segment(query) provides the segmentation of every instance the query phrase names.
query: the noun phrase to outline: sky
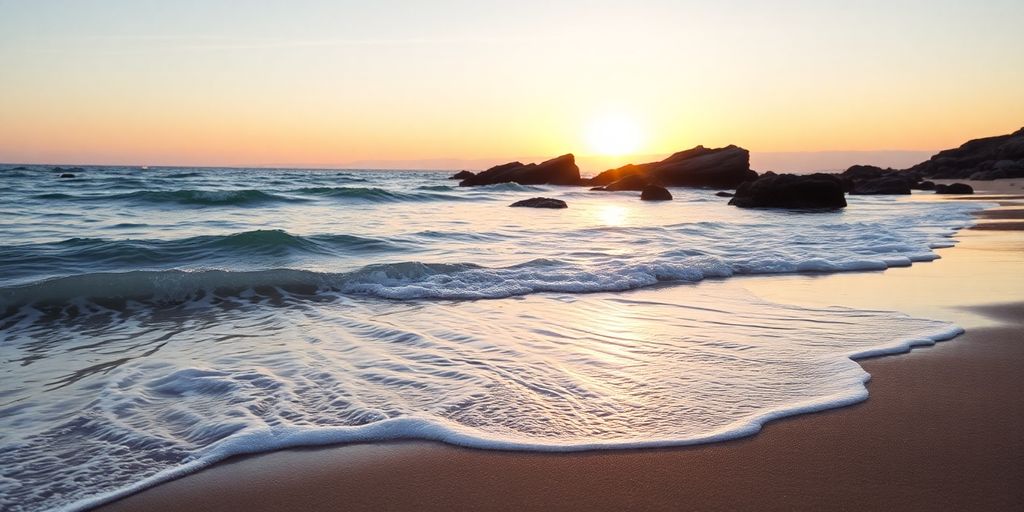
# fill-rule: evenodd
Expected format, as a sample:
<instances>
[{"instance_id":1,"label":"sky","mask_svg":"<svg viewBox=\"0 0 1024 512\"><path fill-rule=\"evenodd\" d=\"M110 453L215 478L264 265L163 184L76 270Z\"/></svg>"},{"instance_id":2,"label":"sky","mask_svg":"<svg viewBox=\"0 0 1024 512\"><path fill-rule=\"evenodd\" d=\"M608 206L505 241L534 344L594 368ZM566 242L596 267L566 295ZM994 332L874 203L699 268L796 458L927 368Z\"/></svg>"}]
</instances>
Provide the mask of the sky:
<instances>
[{"instance_id":1,"label":"sky","mask_svg":"<svg viewBox=\"0 0 1024 512\"><path fill-rule=\"evenodd\" d=\"M754 152L755 167L824 167L912 160L973 138L1008 133L1024 126L1024 4L1021 0L839 1L651 1L607 2L598 0L436 1L296 1L0 0L0 162L250 166L477 167L513 159L540 159L570 152L597 167L654 157L701 144L710 147L737 144Z\"/></svg>"}]
</instances>

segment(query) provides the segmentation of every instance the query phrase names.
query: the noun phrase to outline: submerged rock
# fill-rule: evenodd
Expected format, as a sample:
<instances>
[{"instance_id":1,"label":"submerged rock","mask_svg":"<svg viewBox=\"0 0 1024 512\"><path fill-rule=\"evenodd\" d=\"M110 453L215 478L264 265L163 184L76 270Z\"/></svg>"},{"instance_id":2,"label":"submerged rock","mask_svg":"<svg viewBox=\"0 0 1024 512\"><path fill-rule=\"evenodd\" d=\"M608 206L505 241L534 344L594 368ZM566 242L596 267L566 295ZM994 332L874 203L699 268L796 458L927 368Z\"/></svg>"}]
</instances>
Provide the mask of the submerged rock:
<instances>
[{"instance_id":1,"label":"submerged rock","mask_svg":"<svg viewBox=\"0 0 1024 512\"><path fill-rule=\"evenodd\" d=\"M496 166L464 179L459 186L474 186L504 183L515 183L523 185L540 185L544 184L565 185L577 185L581 183L580 173L572 154L568 154L537 164L523 164L519 161Z\"/></svg>"},{"instance_id":2,"label":"submerged rock","mask_svg":"<svg viewBox=\"0 0 1024 512\"><path fill-rule=\"evenodd\" d=\"M715 194L718 197L734 197L735 194L733 193L728 192L724 191L720 191Z\"/></svg>"},{"instance_id":3,"label":"submerged rock","mask_svg":"<svg viewBox=\"0 0 1024 512\"><path fill-rule=\"evenodd\" d=\"M670 192L666 188L656 185L648 185L642 189L640 199L646 201L659 201L672 200L673 198Z\"/></svg>"},{"instance_id":4,"label":"submerged rock","mask_svg":"<svg viewBox=\"0 0 1024 512\"><path fill-rule=\"evenodd\" d=\"M476 173L470 172L472 171L463 170L449 177L448 179L454 179L463 180L474 177Z\"/></svg>"},{"instance_id":5,"label":"submerged rock","mask_svg":"<svg viewBox=\"0 0 1024 512\"><path fill-rule=\"evenodd\" d=\"M742 182L757 179L757 173L749 168L749 152L745 149L731 145L726 147L709 149L702 146L676 153L661 161L636 165L632 164L603 172L591 179L589 184L605 186L632 176L637 176L645 180L648 184L655 183L665 186L690 187L736 188Z\"/></svg>"},{"instance_id":6,"label":"submerged rock","mask_svg":"<svg viewBox=\"0 0 1024 512\"><path fill-rule=\"evenodd\" d=\"M511 204L510 207L523 207L556 209L567 208L567 203L561 200L551 198L539 197L523 200Z\"/></svg>"},{"instance_id":7,"label":"submerged rock","mask_svg":"<svg viewBox=\"0 0 1024 512\"><path fill-rule=\"evenodd\" d=\"M826 174L798 175L769 173L754 181L741 184L728 204L740 207L792 208L799 209L833 209L847 206L845 198L843 180L835 174Z\"/></svg>"},{"instance_id":8,"label":"submerged rock","mask_svg":"<svg viewBox=\"0 0 1024 512\"><path fill-rule=\"evenodd\" d=\"M954 183L949 185L939 184L935 185L935 193L940 194L973 194L973 187L967 184L961 183Z\"/></svg>"},{"instance_id":9,"label":"submerged rock","mask_svg":"<svg viewBox=\"0 0 1024 512\"><path fill-rule=\"evenodd\" d=\"M61 178L76 178L76 175L72 173L64 173L59 176Z\"/></svg>"}]
</instances>

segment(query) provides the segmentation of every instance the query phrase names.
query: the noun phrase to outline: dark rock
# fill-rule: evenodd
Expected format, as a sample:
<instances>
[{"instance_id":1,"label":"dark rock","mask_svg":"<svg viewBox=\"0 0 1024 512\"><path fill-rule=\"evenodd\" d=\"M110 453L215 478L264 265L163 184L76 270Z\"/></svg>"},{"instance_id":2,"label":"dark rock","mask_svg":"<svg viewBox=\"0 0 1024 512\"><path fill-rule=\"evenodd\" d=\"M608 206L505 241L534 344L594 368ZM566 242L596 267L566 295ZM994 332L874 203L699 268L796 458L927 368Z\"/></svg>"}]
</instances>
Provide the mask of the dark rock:
<instances>
[{"instance_id":1,"label":"dark rock","mask_svg":"<svg viewBox=\"0 0 1024 512\"><path fill-rule=\"evenodd\" d=\"M910 194L912 186L918 179L902 172L889 168L884 169L876 166L866 165L853 165L840 175L846 191L852 194L863 195L896 194Z\"/></svg>"},{"instance_id":2,"label":"dark rock","mask_svg":"<svg viewBox=\"0 0 1024 512\"><path fill-rule=\"evenodd\" d=\"M603 187L603 190L610 191L639 191L650 185L650 182L646 176L636 174L632 174L624 177Z\"/></svg>"},{"instance_id":3,"label":"dark rock","mask_svg":"<svg viewBox=\"0 0 1024 512\"><path fill-rule=\"evenodd\" d=\"M597 186L599 187L593 187L588 190L592 191L603 191L607 190L603 187Z\"/></svg>"},{"instance_id":4,"label":"dark rock","mask_svg":"<svg viewBox=\"0 0 1024 512\"><path fill-rule=\"evenodd\" d=\"M75 178L76 176L75 174L71 173L64 173L59 176L61 178Z\"/></svg>"},{"instance_id":5,"label":"dark rock","mask_svg":"<svg viewBox=\"0 0 1024 512\"><path fill-rule=\"evenodd\" d=\"M509 206L514 207L548 208L554 209L567 208L567 203L561 200L551 198L539 197L523 200L514 203Z\"/></svg>"},{"instance_id":6,"label":"dark rock","mask_svg":"<svg viewBox=\"0 0 1024 512\"><path fill-rule=\"evenodd\" d=\"M736 194L732 193L723 191L720 191L715 194L718 197L732 197Z\"/></svg>"},{"instance_id":7,"label":"dark rock","mask_svg":"<svg viewBox=\"0 0 1024 512\"><path fill-rule=\"evenodd\" d=\"M640 199L646 201L661 201L672 200L673 198L671 194L666 188L656 185L648 185L642 189Z\"/></svg>"},{"instance_id":8,"label":"dark rock","mask_svg":"<svg viewBox=\"0 0 1024 512\"><path fill-rule=\"evenodd\" d=\"M884 176L878 178L859 181L854 181L853 188L850 193L856 195L878 195L901 194L911 194L911 185L906 178L901 176Z\"/></svg>"},{"instance_id":9,"label":"dark rock","mask_svg":"<svg viewBox=\"0 0 1024 512\"><path fill-rule=\"evenodd\" d=\"M740 207L760 207L806 209L832 209L846 207L843 180L838 175L817 173L809 175L776 174L761 176L757 180L741 184L728 204Z\"/></svg>"},{"instance_id":10,"label":"dark rock","mask_svg":"<svg viewBox=\"0 0 1024 512\"><path fill-rule=\"evenodd\" d=\"M949 185L939 184L935 185L935 192L938 194L973 194L973 188L969 185L962 183L954 183Z\"/></svg>"},{"instance_id":11,"label":"dark rock","mask_svg":"<svg viewBox=\"0 0 1024 512\"><path fill-rule=\"evenodd\" d=\"M740 183L758 178L756 173L749 168L749 152L745 149L731 145L723 148L710 149L700 146L684 151L676 153L661 161L636 165L632 164L603 172L591 179L590 183L594 185L607 185L630 176L641 176L649 183L656 183L666 186L693 187L736 188Z\"/></svg>"},{"instance_id":12,"label":"dark rock","mask_svg":"<svg viewBox=\"0 0 1024 512\"><path fill-rule=\"evenodd\" d=\"M473 186L512 182L524 185L539 185L543 184L566 185L577 185L581 183L580 173L572 154L568 154L537 164L523 164L519 162L513 162L497 166L481 172L460 182L460 186Z\"/></svg>"},{"instance_id":13,"label":"dark rock","mask_svg":"<svg viewBox=\"0 0 1024 512\"><path fill-rule=\"evenodd\" d=\"M459 172L448 178L449 179L454 179L463 180L474 177L476 174L470 171L464 170Z\"/></svg>"},{"instance_id":14,"label":"dark rock","mask_svg":"<svg viewBox=\"0 0 1024 512\"><path fill-rule=\"evenodd\" d=\"M908 171L916 172L923 177L946 179L967 179L976 173L988 171L1008 169L1015 167L1024 167L1024 128L1010 134L971 140L957 148L941 151L926 161L911 167Z\"/></svg>"}]
</instances>

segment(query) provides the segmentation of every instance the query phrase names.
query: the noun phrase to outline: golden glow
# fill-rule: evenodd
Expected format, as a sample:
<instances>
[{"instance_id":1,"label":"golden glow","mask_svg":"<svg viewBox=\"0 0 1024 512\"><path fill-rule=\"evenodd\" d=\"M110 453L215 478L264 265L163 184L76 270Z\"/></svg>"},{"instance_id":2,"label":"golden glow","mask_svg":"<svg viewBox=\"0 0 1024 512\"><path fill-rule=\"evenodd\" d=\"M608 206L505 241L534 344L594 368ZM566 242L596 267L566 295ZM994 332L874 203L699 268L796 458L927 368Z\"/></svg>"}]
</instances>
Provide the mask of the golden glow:
<instances>
[{"instance_id":1,"label":"golden glow","mask_svg":"<svg viewBox=\"0 0 1024 512\"><path fill-rule=\"evenodd\" d=\"M641 129L634 119L621 115L606 115L591 122L587 129L587 142L591 151L596 154L613 156L630 154L637 151L642 141Z\"/></svg>"},{"instance_id":2,"label":"golden glow","mask_svg":"<svg viewBox=\"0 0 1024 512\"><path fill-rule=\"evenodd\" d=\"M629 216L629 211L625 207L614 205L601 205L597 212L598 219L604 224L610 226L621 226L625 224Z\"/></svg>"}]
</instances>

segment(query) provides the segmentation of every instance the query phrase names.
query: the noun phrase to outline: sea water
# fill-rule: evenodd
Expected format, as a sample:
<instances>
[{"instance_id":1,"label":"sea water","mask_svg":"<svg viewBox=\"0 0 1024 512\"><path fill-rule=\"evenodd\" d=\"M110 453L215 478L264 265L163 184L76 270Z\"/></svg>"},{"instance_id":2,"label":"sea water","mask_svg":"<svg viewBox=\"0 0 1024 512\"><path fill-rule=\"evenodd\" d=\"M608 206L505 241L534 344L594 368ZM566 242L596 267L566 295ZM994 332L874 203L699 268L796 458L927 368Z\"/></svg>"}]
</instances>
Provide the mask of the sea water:
<instances>
[{"instance_id":1,"label":"sea water","mask_svg":"<svg viewBox=\"0 0 1024 512\"><path fill-rule=\"evenodd\" d=\"M592 192L583 187L500 185L465 188L435 172L88 167L65 180L50 168L0 169L0 510L82 509L238 454L296 446L397 439L427 439L481 448L563 451L703 443L750 435L772 418L863 401L868 376L850 357L897 352L959 334L956 325L886 312L773 304L741 291L708 283L739 275L876 270L932 260L980 205L852 195L845 210L810 212L734 208L712 190L674 189L672 202L640 202L635 192ZM570 205L564 211L507 207L511 202L535 196L557 197Z\"/></svg>"}]
</instances>

